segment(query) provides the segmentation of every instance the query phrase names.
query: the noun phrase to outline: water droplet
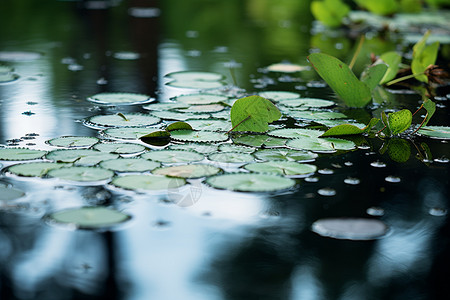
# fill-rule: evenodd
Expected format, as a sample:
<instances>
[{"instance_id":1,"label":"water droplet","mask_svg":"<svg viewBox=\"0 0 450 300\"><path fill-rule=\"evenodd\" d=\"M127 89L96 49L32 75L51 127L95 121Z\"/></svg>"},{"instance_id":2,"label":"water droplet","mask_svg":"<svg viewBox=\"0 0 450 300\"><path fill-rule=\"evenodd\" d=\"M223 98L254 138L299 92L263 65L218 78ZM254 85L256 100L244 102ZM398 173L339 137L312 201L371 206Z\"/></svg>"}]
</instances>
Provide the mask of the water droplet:
<instances>
[{"instance_id":1,"label":"water droplet","mask_svg":"<svg viewBox=\"0 0 450 300\"><path fill-rule=\"evenodd\" d=\"M71 64L69 65L68 66L68 70L73 71L80 71L84 69L85 68L81 65L77 64Z\"/></svg>"},{"instance_id":2,"label":"water droplet","mask_svg":"<svg viewBox=\"0 0 450 300\"><path fill-rule=\"evenodd\" d=\"M370 165L374 167L381 168L386 167L386 164L384 162L378 161L374 161L376 162L372 162Z\"/></svg>"},{"instance_id":3,"label":"water droplet","mask_svg":"<svg viewBox=\"0 0 450 300\"><path fill-rule=\"evenodd\" d=\"M384 214L384 209L379 207L371 207L366 210L366 212L367 214L373 216L383 216Z\"/></svg>"},{"instance_id":4,"label":"water droplet","mask_svg":"<svg viewBox=\"0 0 450 300\"><path fill-rule=\"evenodd\" d=\"M306 90L307 88L307 87L302 85L298 85L293 88L296 90Z\"/></svg>"},{"instance_id":5,"label":"water droplet","mask_svg":"<svg viewBox=\"0 0 450 300\"><path fill-rule=\"evenodd\" d=\"M449 163L450 161L450 159L445 157L442 157L434 159L435 162L442 163Z\"/></svg>"},{"instance_id":6,"label":"water droplet","mask_svg":"<svg viewBox=\"0 0 450 300\"><path fill-rule=\"evenodd\" d=\"M331 188L322 188L317 191L318 194L324 196L332 196L336 195L336 190L335 190Z\"/></svg>"},{"instance_id":7,"label":"water droplet","mask_svg":"<svg viewBox=\"0 0 450 300\"><path fill-rule=\"evenodd\" d=\"M100 78L95 82L99 85L105 85L109 82L104 78L102 77L103 78Z\"/></svg>"},{"instance_id":8,"label":"water droplet","mask_svg":"<svg viewBox=\"0 0 450 300\"><path fill-rule=\"evenodd\" d=\"M343 164L346 166L353 166L353 163L348 161Z\"/></svg>"},{"instance_id":9,"label":"water droplet","mask_svg":"<svg viewBox=\"0 0 450 300\"><path fill-rule=\"evenodd\" d=\"M318 173L322 174L327 175L333 174L335 172L331 169L330 169L324 168L326 169L322 169L318 170Z\"/></svg>"},{"instance_id":10,"label":"water droplet","mask_svg":"<svg viewBox=\"0 0 450 300\"><path fill-rule=\"evenodd\" d=\"M317 177L308 177L304 179L306 182L318 182L319 180L319 178Z\"/></svg>"},{"instance_id":11,"label":"water droplet","mask_svg":"<svg viewBox=\"0 0 450 300\"><path fill-rule=\"evenodd\" d=\"M401 179L399 177L393 176L387 176L385 179L385 181L393 183L397 183L401 182Z\"/></svg>"},{"instance_id":12,"label":"water droplet","mask_svg":"<svg viewBox=\"0 0 450 300\"><path fill-rule=\"evenodd\" d=\"M358 185L360 182L361 181L357 178L347 177L349 178L344 179L344 183L351 185Z\"/></svg>"},{"instance_id":13,"label":"water droplet","mask_svg":"<svg viewBox=\"0 0 450 300\"><path fill-rule=\"evenodd\" d=\"M442 216L446 216L447 214L447 209L441 208L430 208L429 213L430 215L434 216L438 216L438 217Z\"/></svg>"},{"instance_id":14,"label":"water droplet","mask_svg":"<svg viewBox=\"0 0 450 300\"><path fill-rule=\"evenodd\" d=\"M323 88L327 86L328 85L324 82L316 81L312 81L307 83L307 87L318 88Z\"/></svg>"}]
</instances>

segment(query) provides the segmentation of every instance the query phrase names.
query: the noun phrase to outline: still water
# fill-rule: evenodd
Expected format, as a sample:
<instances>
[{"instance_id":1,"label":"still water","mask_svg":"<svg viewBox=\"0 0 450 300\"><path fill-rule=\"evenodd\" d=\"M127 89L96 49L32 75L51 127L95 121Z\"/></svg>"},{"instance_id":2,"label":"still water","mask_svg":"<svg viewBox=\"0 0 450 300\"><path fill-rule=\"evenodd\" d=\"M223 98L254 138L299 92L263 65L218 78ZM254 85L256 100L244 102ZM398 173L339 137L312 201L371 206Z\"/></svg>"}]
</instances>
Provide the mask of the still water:
<instances>
[{"instance_id":1,"label":"still water","mask_svg":"<svg viewBox=\"0 0 450 300\"><path fill-rule=\"evenodd\" d=\"M379 152L384 141L375 139L356 151L335 155L321 155L314 164L319 168L315 175L301 180L298 189L284 193L241 193L216 190L198 182L174 196L182 198L193 192L195 196L192 205L177 205L168 193L152 194L114 191L103 186L75 186L1 175L0 182L25 191L27 196L13 205L0 203L0 299L64 300L69 299L120 299L133 300L156 299L296 299L305 300L346 299L444 299L448 294L449 262L448 177L449 145L438 140L425 140L434 155L430 161L419 159L421 138L410 143L411 158L402 164ZM149 94L161 102L189 91L168 87L164 75L178 71L215 71L226 76L232 93L245 91L250 94L265 90L298 91L305 97L334 98L312 70L297 77L270 73L263 69L271 64L286 61L305 66L310 49L316 49L349 60L356 42L339 35L320 33L311 36L312 22L308 1L177 1L44 1L2 0L0 7L0 49L3 53L2 63L12 67L19 79L0 85L0 144L51 150L45 141L62 135L95 136L98 132L81 124L80 120L96 114L118 112L118 108L99 106L85 100L88 96L101 92L128 92ZM70 230L46 224L41 218L52 211L89 205L110 205L133 216L131 221L110 231ZM328 217L378 218L390 227L388 233L380 239L365 241L339 240L320 236L310 230L314 221ZM367 42L361 56L367 58L370 51L382 52L395 49L397 44L373 35ZM382 108L416 108L420 97L416 95L392 94L392 102ZM444 95L432 124L448 125L449 109ZM347 115L357 115L367 121L363 111L348 110ZM129 111L143 111L138 105ZM7 57L13 51L24 52Z\"/></svg>"}]
</instances>

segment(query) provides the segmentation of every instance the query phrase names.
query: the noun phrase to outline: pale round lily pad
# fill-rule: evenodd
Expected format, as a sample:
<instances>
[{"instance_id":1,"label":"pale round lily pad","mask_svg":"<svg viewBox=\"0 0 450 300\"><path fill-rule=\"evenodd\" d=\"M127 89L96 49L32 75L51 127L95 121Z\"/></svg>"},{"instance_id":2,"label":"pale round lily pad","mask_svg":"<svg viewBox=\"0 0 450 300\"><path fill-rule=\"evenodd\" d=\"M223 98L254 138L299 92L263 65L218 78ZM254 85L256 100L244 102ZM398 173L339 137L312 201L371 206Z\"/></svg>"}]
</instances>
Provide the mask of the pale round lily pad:
<instances>
[{"instance_id":1,"label":"pale round lily pad","mask_svg":"<svg viewBox=\"0 0 450 300\"><path fill-rule=\"evenodd\" d=\"M56 147L75 148L85 148L90 147L95 144L99 141L99 139L95 137L83 136L65 136L61 137L48 140L47 143L51 145Z\"/></svg>"},{"instance_id":2,"label":"pale round lily pad","mask_svg":"<svg viewBox=\"0 0 450 300\"><path fill-rule=\"evenodd\" d=\"M210 119L212 115L205 113L195 113L197 114L191 113L187 113L168 111L156 111L151 113L153 114L153 115L160 118L165 120L169 120L184 121L192 119Z\"/></svg>"},{"instance_id":3,"label":"pale round lily pad","mask_svg":"<svg viewBox=\"0 0 450 300\"><path fill-rule=\"evenodd\" d=\"M93 149L103 152L109 153L122 154L132 154L141 152L147 149L143 146L138 144L128 143L100 143L93 146Z\"/></svg>"},{"instance_id":4,"label":"pale round lily pad","mask_svg":"<svg viewBox=\"0 0 450 300\"><path fill-rule=\"evenodd\" d=\"M207 131L180 130L176 130L171 132L171 139L176 140L174 141L193 142L220 142L228 140L228 136L226 134L222 133Z\"/></svg>"},{"instance_id":5,"label":"pale round lily pad","mask_svg":"<svg viewBox=\"0 0 450 300\"><path fill-rule=\"evenodd\" d=\"M281 100L290 99L300 98L301 97L299 93L294 92L282 91L266 91L258 93L258 95L264 98L266 98L275 102L277 102Z\"/></svg>"},{"instance_id":6,"label":"pale round lily pad","mask_svg":"<svg viewBox=\"0 0 450 300\"><path fill-rule=\"evenodd\" d=\"M338 150L351 150L356 148L356 144L351 141L341 139L333 138L326 138L304 137L299 138L290 140L286 144L289 148L300 150L307 150L315 152L334 152Z\"/></svg>"},{"instance_id":7,"label":"pale round lily pad","mask_svg":"<svg viewBox=\"0 0 450 300\"><path fill-rule=\"evenodd\" d=\"M249 153L253 153L255 150L255 148L240 145L226 143L219 145L218 149L222 152L236 152Z\"/></svg>"},{"instance_id":8,"label":"pale round lily pad","mask_svg":"<svg viewBox=\"0 0 450 300\"><path fill-rule=\"evenodd\" d=\"M99 104L110 105L126 105L143 104L151 102L156 100L147 95L134 93L101 93L90 96L86 99Z\"/></svg>"},{"instance_id":9,"label":"pale round lily pad","mask_svg":"<svg viewBox=\"0 0 450 300\"><path fill-rule=\"evenodd\" d=\"M49 152L46 156L47 159L57 162L72 163L76 165L80 165L91 166L96 164L104 160L114 159L118 157L118 154L106 153L100 151L89 149L74 149L72 150L56 150Z\"/></svg>"},{"instance_id":10,"label":"pale round lily pad","mask_svg":"<svg viewBox=\"0 0 450 300\"><path fill-rule=\"evenodd\" d=\"M101 131L101 135L108 139L119 140L137 140L141 137L151 133L152 132L159 130L155 128L130 127L123 127L121 128L111 128Z\"/></svg>"},{"instance_id":11,"label":"pale round lily pad","mask_svg":"<svg viewBox=\"0 0 450 300\"><path fill-rule=\"evenodd\" d=\"M215 175L221 171L221 169L214 166L203 164L192 164L186 165L173 166L158 168L152 171L153 174L160 175L165 175L171 177L189 178L189 179Z\"/></svg>"},{"instance_id":12,"label":"pale round lily pad","mask_svg":"<svg viewBox=\"0 0 450 300\"><path fill-rule=\"evenodd\" d=\"M158 162L152 161L146 159L140 158L119 158L115 159L103 161L99 164L100 167L114 171L119 172L141 172L150 171L162 165Z\"/></svg>"},{"instance_id":13,"label":"pale round lily pad","mask_svg":"<svg viewBox=\"0 0 450 300\"><path fill-rule=\"evenodd\" d=\"M153 125L159 123L161 119L152 115L147 114L135 113L127 113L125 114L120 114L100 115L94 116L87 119L85 123L86 125L91 126L102 128L109 127L144 127Z\"/></svg>"},{"instance_id":14,"label":"pale round lily pad","mask_svg":"<svg viewBox=\"0 0 450 300\"><path fill-rule=\"evenodd\" d=\"M246 192L265 192L283 190L293 187L296 183L293 179L287 178L281 176L269 174L240 173L239 173L235 174L228 174L212 176L206 180L206 183L215 188Z\"/></svg>"},{"instance_id":15,"label":"pale round lily pad","mask_svg":"<svg viewBox=\"0 0 450 300\"><path fill-rule=\"evenodd\" d=\"M161 103L154 103L147 105L143 106L142 108L147 110L156 111L163 111L172 110L180 108L185 108L189 107L189 104L184 103L170 102L163 102Z\"/></svg>"},{"instance_id":16,"label":"pale round lily pad","mask_svg":"<svg viewBox=\"0 0 450 300\"><path fill-rule=\"evenodd\" d=\"M243 163L252 162L256 159L252 155L248 153L230 152L223 152L219 153L214 153L209 155L208 158L209 160L224 163Z\"/></svg>"},{"instance_id":17,"label":"pale round lily pad","mask_svg":"<svg viewBox=\"0 0 450 300\"><path fill-rule=\"evenodd\" d=\"M445 140L450 139L450 127L446 126L423 126L422 128L418 130L418 134L428 137L436 139L443 139Z\"/></svg>"},{"instance_id":18,"label":"pale round lily pad","mask_svg":"<svg viewBox=\"0 0 450 300\"><path fill-rule=\"evenodd\" d=\"M47 174L48 177L61 179L62 180L73 182L95 182L109 180L114 176L114 172L110 170L102 169L104 168L94 167L74 166L72 167L67 167L56 169L50 170Z\"/></svg>"},{"instance_id":19,"label":"pale round lily pad","mask_svg":"<svg viewBox=\"0 0 450 300\"><path fill-rule=\"evenodd\" d=\"M193 105L203 105L217 103L222 102L228 100L228 97L220 95L199 93L200 94L193 94L181 95L173 98L173 100L186 104Z\"/></svg>"},{"instance_id":20,"label":"pale round lily pad","mask_svg":"<svg viewBox=\"0 0 450 300\"><path fill-rule=\"evenodd\" d=\"M377 239L384 236L387 232L388 228L386 224L379 220L374 219L356 218L330 218L328 219L321 219L313 223L312 227L312 231L322 236L338 239L357 240L370 240Z\"/></svg>"},{"instance_id":21,"label":"pale round lily pad","mask_svg":"<svg viewBox=\"0 0 450 300\"><path fill-rule=\"evenodd\" d=\"M52 224L57 224L74 226L80 229L97 229L121 224L131 219L131 216L111 208L101 207L83 207L81 208L72 208L52 213L46 217L46 221Z\"/></svg>"},{"instance_id":22,"label":"pale round lily pad","mask_svg":"<svg viewBox=\"0 0 450 300\"><path fill-rule=\"evenodd\" d=\"M259 150L254 153L255 157L261 160L268 161L278 160L295 161L300 162L298 161L305 162L314 161L318 154L308 151L304 151L282 148L277 148L275 149L263 149Z\"/></svg>"},{"instance_id":23,"label":"pale round lily pad","mask_svg":"<svg viewBox=\"0 0 450 300\"><path fill-rule=\"evenodd\" d=\"M12 165L7 168L7 172L15 175L27 177L41 177L47 174L47 172L53 169L62 168L68 165L64 163L46 162L32 162L30 163L24 163Z\"/></svg>"},{"instance_id":24,"label":"pale round lily pad","mask_svg":"<svg viewBox=\"0 0 450 300\"><path fill-rule=\"evenodd\" d=\"M154 190L152 191L160 190L164 190L168 191L172 189L176 189L186 184L186 180L179 178L173 178L165 176L157 175L130 175L120 176L113 179L111 183L114 186L125 189L132 190Z\"/></svg>"},{"instance_id":25,"label":"pale round lily pad","mask_svg":"<svg viewBox=\"0 0 450 300\"><path fill-rule=\"evenodd\" d=\"M312 121L316 120L320 120L337 119L347 118L347 116L343 114L338 112L322 111L292 111L290 114L291 117L306 120L312 120Z\"/></svg>"},{"instance_id":26,"label":"pale round lily pad","mask_svg":"<svg viewBox=\"0 0 450 300\"><path fill-rule=\"evenodd\" d=\"M142 154L141 156L142 158L160 162L165 163L180 163L193 162L200 161L204 159L204 155L194 152L190 151L174 150L153 150L155 151L150 151Z\"/></svg>"},{"instance_id":27,"label":"pale round lily pad","mask_svg":"<svg viewBox=\"0 0 450 300\"><path fill-rule=\"evenodd\" d=\"M188 120L188 123L191 125L194 130L203 131L220 131L224 132L227 131L232 128L231 122L229 121L221 120L209 119L201 120L197 120L193 119L195 120Z\"/></svg>"},{"instance_id":28,"label":"pale round lily pad","mask_svg":"<svg viewBox=\"0 0 450 300\"><path fill-rule=\"evenodd\" d=\"M268 135L276 137L285 138L290 138L309 137L318 137L324 133L324 131L316 130L312 129L298 128L285 128L281 129L276 129L268 132Z\"/></svg>"},{"instance_id":29,"label":"pale round lily pad","mask_svg":"<svg viewBox=\"0 0 450 300\"><path fill-rule=\"evenodd\" d=\"M186 113L212 113L219 112L225 109L224 105L218 104L208 104L204 105L192 105L188 108L184 108L176 109L176 111Z\"/></svg>"},{"instance_id":30,"label":"pale round lily pad","mask_svg":"<svg viewBox=\"0 0 450 300\"><path fill-rule=\"evenodd\" d=\"M334 101L327 100L314 98L299 98L295 99L290 99L280 100L279 103L280 104L290 107L312 107L316 108L323 107L327 107L335 105Z\"/></svg>"},{"instance_id":31,"label":"pale round lily pad","mask_svg":"<svg viewBox=\"0 0 450 300\"><path fill-rule=\"evenodd\" d=\"M0 160L13 161L17 161L32 160L41 158L47 153L46 151L26 148L0 148Z\"/></svg>"},{"instance_id":32,"label":"pale round lily pad","mask_svg":"<svg viewBox=\"0 0 450 300\"><path fill-rule=\"evenodd\" d=\"M184 144L173 144L168 147L170 149L175 150L194 151L202 154L206 154L213 153L218 151L218 147L217 144L205 143L186 143Z\"/></svg>"},{"instance_id":33,"label":"pale round lily pad","mask_svg":"<svg viewBox=\"0 0 450 300\"><path fill-rule=\"evenodd\" d=\"M266 173L272 173L280 175L291 176L296 176L296 177L309 175L313 173L317 170L317 167L313 165L294 162L295 161L270 161L266 162L249 163L243 167L248 170L253 172Z\"/></svg>"},{"instance_id":34,"label":"pale round lily pad","mask_svg":"<svg viewBox=\"0 0 450 300\"><path fill-rule=\"evenodd\" d=\"M0 201L9 201L21 198L21 197L25 196L25 192L22 191L18 189L5 187L4 186L0 186Z\"/></svg>"},{"instance_id":35,"label":"pale round lily pad","mask_svg":"<svg viewBox=\"0 0 450 300\"><path fill-rule=\"evenodd\" d=\"M269 147L282 147L286 144L286 139L274 137L266 135L243 134L243 135L236 136L232 138L234 143L254 147L260 147L264 146Z\"/></svg>"}]
</instances>

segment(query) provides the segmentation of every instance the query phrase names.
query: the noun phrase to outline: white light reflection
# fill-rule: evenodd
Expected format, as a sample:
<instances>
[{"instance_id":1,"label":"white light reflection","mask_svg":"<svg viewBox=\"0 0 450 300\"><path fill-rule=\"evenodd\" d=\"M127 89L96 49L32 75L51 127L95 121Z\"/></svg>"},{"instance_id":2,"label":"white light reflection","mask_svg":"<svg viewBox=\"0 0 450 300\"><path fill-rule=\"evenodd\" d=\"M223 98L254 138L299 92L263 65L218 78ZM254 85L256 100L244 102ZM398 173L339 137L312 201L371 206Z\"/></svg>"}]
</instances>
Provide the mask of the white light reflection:
<instances>
[{"instance_id":1,"label":"white light reflection","mask_svg":"<svg viewBox=\"0 0 450 300\"><path fill-rule=\"evenodd\" d=\"M307 265L302 265L295 270L291 280L292 291L290 299L295 300L313 300L324 299L322 288L320 281L316 278L314 267Z\"/></svg>"},{"instance_id":2,"label":"white light reflection","mask_svg":"<svg viewBox=\"0 0 450 300\"><path fill-rule=\"evenodd\" d=\"M159 90L164 92L164 99L158 99L166 101L171 98L179 95L185 93L191 93L192 91L187 92L177 88L168 88L165 84L168 80L164 80L164 76L169 73L174 72L180 71L184 71L188 70L187 65L186 67L185 57L178 43L166 41L160 44L158 49L159 85Z\"/></svg>"}]
</instances>

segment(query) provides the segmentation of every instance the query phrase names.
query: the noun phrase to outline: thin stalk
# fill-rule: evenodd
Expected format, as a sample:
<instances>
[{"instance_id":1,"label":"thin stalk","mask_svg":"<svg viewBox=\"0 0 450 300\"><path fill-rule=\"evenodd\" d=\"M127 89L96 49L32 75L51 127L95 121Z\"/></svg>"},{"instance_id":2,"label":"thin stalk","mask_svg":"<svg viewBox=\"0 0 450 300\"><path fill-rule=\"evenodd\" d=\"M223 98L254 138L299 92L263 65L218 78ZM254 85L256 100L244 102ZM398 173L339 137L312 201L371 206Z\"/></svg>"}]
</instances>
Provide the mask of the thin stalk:
<instances>
[{"instance_id":1,"label":"thin stalk","mask_svg":"<svg viewBox=\"0 0 450 300\"><path fill-rule=\"evenodd\" d=\"M412 74L395 79L387 83L386 82L386 86L389 86L396 83L409 79L414 78L414 77L419 75L423 75L426 73L420 73L416 74Z\"/></svg>"},{"instance_id":2,"label":"thin stalk","mask_svg":"<svg viewBox=\"0 0 450 300\"><path fill-rule=\"evenodd\" d=\"M234 70L234 68L232 67L229 68L230 72L230 73L234 86L237 86L237 82Z\"/></svg>"},{"instance_id":3,"label":"thin stalk","mask_svg":"<svg viewBox=\"0 0 450 300\"><path fill-rule=\"evenodd\" d=\"M129 121L125 116L125 115L119 112L119 113L116 114L124 119L124 121Z\"/></svg>"},{"instance_id":4,"label":"thin stalk","mask_svg":"<svg viewBox=\"0 0 450 300\"><path fill-rule=\"evenodd\" d=\"M413 133L414 134L422 127L424 123L427 119L428 115L428 112L427 112L424 119L423 120L419 126Z\"/></svg>"},{"instance_id":5,"label":"thin stalk","mask_svg":"<svg viewBox=\"0 0 450 300\"><path fill-rule=\"evenodd\" d=\"M411 115L413 116L423 108L423 104Z\"/></svg>"},{"instance_id":6,"label":"thin stalk","mask_svg":"<svg viewBox=\"0 0 450 300\"><path fill-rule=\"evenodd\" d=\"M365 39L365 37L363 34L360 39L356 50L349 65L349 68L352 69L361 50L363 43Z\"/></svg>"},{"instance_id":7,"label":"thin stalk","mask_svg":"<svg viewBox=\"0 0 450 300\"><path fill-rule=\"evenodd\" d=\"M241 121L231 129L230 130L226 132L226 134L230 133L232 131L241 124L245 121L251 118L250 114L249 116L248 116L244 119Z\"/></svg>"}]
</instances>

